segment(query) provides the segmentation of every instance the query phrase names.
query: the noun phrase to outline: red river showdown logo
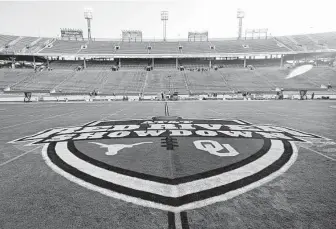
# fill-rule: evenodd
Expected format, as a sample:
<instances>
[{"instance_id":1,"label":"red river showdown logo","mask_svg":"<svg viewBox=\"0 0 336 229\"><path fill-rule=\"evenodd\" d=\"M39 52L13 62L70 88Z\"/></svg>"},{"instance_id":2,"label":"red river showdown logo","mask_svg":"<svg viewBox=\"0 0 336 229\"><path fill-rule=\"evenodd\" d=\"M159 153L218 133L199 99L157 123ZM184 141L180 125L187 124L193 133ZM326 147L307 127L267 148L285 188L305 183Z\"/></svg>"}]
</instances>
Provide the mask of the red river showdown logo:
<instances>
[{"instance_id":1,"label":"red river showdown logo","mask_svg":"<svg viewBox=\"0 0 336 229\"><path fill-rule=\"evenodd\" d=\"M203 120L178 118L174 119L154 119L143 120L95 121L82 126L49 129L14 141L12 143L27 142L31 144L44 144L42 152L44 160L55 172L80 185L108 196L144 206L175 212L202 207L213 203L227 200L263 184L273 179L286 171L295 162L297 155L297 149L294 142L305 142L310 139L322 139L322 137L288 128L269 125L256 125L240 120L219 120L215 119Z\"/></svg>"}]
</instances>

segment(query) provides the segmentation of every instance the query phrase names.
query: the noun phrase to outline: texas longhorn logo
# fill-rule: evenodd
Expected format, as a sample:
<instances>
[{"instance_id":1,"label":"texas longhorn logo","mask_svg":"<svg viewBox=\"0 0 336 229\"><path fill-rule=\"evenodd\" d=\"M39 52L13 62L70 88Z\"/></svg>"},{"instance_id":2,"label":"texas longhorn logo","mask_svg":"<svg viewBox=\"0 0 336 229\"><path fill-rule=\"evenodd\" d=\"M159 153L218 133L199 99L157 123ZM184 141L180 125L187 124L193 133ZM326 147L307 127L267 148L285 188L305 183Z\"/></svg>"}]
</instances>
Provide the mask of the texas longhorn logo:
<instances>
[{"instance_id":1,"label":"texas longhorn logo","mask_svg":"<svg viewBox=\"0 0 336 229\"><path fill-rule=\"evenodd\" d=\"M91 143L98 145L102 148L107 148L108 151L104 154L109 155L116 155L118 152L119 151L125 148L133 148L131 147L135 146L148 143L153 143L151 142L143 142L132 144L126 145L128 144L114 144L110 145L104 144L97 142L88 142Z\"/></svg>"},{"instance_id":2,"label":"texas longhorn logo","mask_svg":"<svg viewBox=\"0 0 336 229\"><path fill-rule=\"evenodd\" d=\"M42 155L47 164L56 172L70 180L84 187L101 193L108 196L141 205L169 211L178 212L204 206L229 199L260 186L285 172L295 162L297 155L297 149L294 143L321 140L326 138L289 128L270 125L255 125L242 120L225 120L211 119L205 120L176 118L172 120L154 118L146 120L96 121L80 126L50 129L15 140L11 143L44 144Z\"/></svg>"}]
</instances>

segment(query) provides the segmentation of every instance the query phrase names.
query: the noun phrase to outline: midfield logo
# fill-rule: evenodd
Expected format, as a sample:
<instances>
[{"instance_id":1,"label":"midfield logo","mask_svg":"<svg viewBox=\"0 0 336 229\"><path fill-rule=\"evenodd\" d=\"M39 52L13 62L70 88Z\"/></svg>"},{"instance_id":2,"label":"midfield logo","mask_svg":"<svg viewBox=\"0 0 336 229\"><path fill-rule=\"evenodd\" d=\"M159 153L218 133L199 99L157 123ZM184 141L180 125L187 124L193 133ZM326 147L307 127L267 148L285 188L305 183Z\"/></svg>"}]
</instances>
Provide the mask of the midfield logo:
<instances>
[{"instance_id":1,"label":"midfield logo","mask_svg":"<svg viewBox=\"0 0 336 229\"><path fill-rule=\"evenodd\" d=\"M294 142L307 142L326 139L319 136L288 128L269 125L256 125L240 120L207 120L185 119L156 121L154 118L146 120L96 121L80 126L50 129L15 140L11 143L44 144L42 155L47 164L56 172L70 180L84 187L101 193L108 196L141 205L169 211L177 212L200 207L232 198L247 191L255 188L273 179L283 173L295 162L297 155L297 149Z\"/></svg>"}]
</instances>

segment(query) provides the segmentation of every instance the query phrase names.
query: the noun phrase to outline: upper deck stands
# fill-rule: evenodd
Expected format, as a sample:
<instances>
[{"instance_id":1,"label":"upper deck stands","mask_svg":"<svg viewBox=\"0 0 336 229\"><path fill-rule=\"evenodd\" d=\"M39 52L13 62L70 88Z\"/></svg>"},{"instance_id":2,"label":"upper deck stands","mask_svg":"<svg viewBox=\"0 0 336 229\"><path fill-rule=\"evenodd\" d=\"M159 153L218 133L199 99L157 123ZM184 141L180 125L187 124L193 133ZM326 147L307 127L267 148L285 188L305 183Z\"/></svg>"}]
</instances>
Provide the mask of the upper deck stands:
<instances>
[{"instance_id":1,"label":"upper deck stands","mask_svg":"<svg viewBox=\"0 0 336 229\"><path fill-rule=\"evenodd\" d=\"M12 51L19 53L22 52L29 53L38 52L42 54L96 54L100 55L117 54L123 55L124 54L144 54L200 54L227 53L264 53L271 52L278 53L292 51L302 51L319 50L329 48L336 48L336 32L330 32L328 33L323 33L303 35L284 36L275 38L271 37L267 39L228 40L192 41L169 41L165 42L161 41L124 42L116 41L82 41L56 40L48 47L43 47L48 38L26 37L22 37L6 35L0 35L0 51L6 45L11 43ZM28 44L32 46L27 49ZM178 48L182 45L182 49ZM87 47L82 49L82 46Z\"/></svg>"},{"instance_id":2,"label":"upper deck stands","mask_svg":"<svg viewBox=\"0 0 336 229\"><path fill-rule=\"evenodd\" d=\"M182 47L182 53L192 54L199 53L214 53L215 51L210 48L211 44L210 43L205 41L201 42L190 42L186 41L186 42L181 41L180 44Z\"/></svg>"},{"instance_id":3,"label":"upper deck stands","mask_svg":"<svg viewBox=\"0 0 336 229\"><path fill-rule=\"evenodd\" d=\"M314 50L323 49L323 47L317 45L316 42L315 42L310 38L306 35L294 35L296 36L291 36L292 38L296 40L298 44L303 46L309 50Z\"/></svg>"},{"instance_id":4,"label":"upper deck stands","mask_svg":"<svg viewBox=\"0 0 336 229\"><path fill-rule=\"evenodd\" d=\"M151 54L163 54L161 53L170 54L177 54L181 52L178 50L179 44L179 42L151 42L149 43L152 49L150 51Z\"/></svg>"},{"instance_id":5,"label":"upper deck stands","mask_svg":"<svg viewBox=\"0 0 336 229\"><path fill-rule=\"evenodd\" d=\"M149 43L147 42L120 42L119 47L120 45L120 49L115 51L118 54L148 54L148 49Z\"/></svg>"},{"instance_id":6,"label":"upper deck stands","mask_svg":"<svg viewBox=\"0 0 336 229\"><path fill-rule=\"evenodd\" d=\"M238 53L259 52L284 52L289 51L287 48L279 46L277 42L273 39L272 38L268 39L264 39L246 40L238 40L216 41L211 41L210 43L215 46L215 49L217 53Z\"/></svg>"},{"instance_id":7,"label":"upper deck stands","mask_svg":"<svg viewBox=\"0 0 336 229\"><path fill-rule=\"evenodd\" d=\"M74 54L78 53L81 49L81 46L85 44L87 42L83 41L71 41L57 40L54 42L53 43L51 48L47 47L43 49L40 53L51 53L68 54Z\"/></svg>"},{"instance_id":8,"label":"upper deck stands","mask_svg":"<svg viewBox=\"0 0 336 229\"><path fill-rule=\"evenodd\" d=\"M318 43L319 44L325 44L329 47L327 48L331 48L335 49L336 47L336 32L331 32L327 33L324 33L310 34L311 37L315 39Z\"/></svg>"},{"instance_id":9,"label":"upper deck stands","mask_svg":"<svg viewBox=\"0 0 336 229\"><path fill-rule=\"evenodd\" d=\"M18 38L18 36L4 35L0 35L0 49L9 43L17 38Z\"/></svg>"},{"instance_id":10,"label":"upper deck stands","mask_svg":"<svg viewBox=\"0 0 336 229\"><path fill-rule=\"evenodd\" d=\"M30 44L38 39L38 37L23 37L10 47L16 51L14 52L21 52L25 47L30 45Z\"/></svg>"},{"instance_id":11,"label":"upper deck stands","mask_svg":"<svg viewBox=\"0 0 336 229\"><path fill-rule=\"evenodd\" d=\"M49 40L52 40L49 38L41 38L37 40L36 43L34 43L30 48L29 46L29 50L26 50L26 52L33 53L40 51Z\"/></svg>"},{"instance_id":12,"label":"upper deck stands","mask_svg":"<svg viewBox=\"0 0 336 229\"><path fill-rule=\"evenodd\" d=\"M119 44L117 42L107 41L93 41L86 44L86 49L81 49L79 53L80 54L110 54L115 53L115 45Z\"/></svg>"},{"instance_id":13,"label":"upper deck stands","mask_svg":"<svg viewBox=\"0 0 336 229\"><path fill-rule=\"evenodd\" d=\"M302 51L303 49L302 47L297 45L297 43L290 39L290 38L286 36L283 36L275 38L278 40L290 49L294 51Z\"/></svg>"},{"instance_id":14,"label":"upper deck stands","mask_svg":"<svg viewBox=\"0 0 336 229\"><path fill-rule=\"evenodd\" d=\"M228 53L269 52L285 52L290 50L278 44L274 39L270 38L271 39L247 40L204 41L202 42L183 41L177 42L124 42L102 41L95 41L88 43L80 41L64 41L58 40L53 43L53 47L43 49L40 53L51 53L96 54L191 54L204 53L202 54L211 53ZM81 45L86 44L86 49L81 49ZM118 49L114 48L118 45ZM181 45L182 49L178 49ZM214 49L210 49L212 45Z\"/></svg>"}]
</instances>

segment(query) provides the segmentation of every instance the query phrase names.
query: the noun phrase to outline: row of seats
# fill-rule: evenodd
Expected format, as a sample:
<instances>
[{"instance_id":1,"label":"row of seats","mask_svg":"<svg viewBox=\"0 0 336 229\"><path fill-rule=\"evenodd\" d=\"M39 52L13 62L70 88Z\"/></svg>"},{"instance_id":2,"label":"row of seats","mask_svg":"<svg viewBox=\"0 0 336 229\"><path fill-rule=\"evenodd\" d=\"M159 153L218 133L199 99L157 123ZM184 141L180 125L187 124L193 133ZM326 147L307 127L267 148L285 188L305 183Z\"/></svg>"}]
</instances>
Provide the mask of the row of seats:
<instances>
[{"instance_id":1,"label":"row of seats","mask_svg":"<svg viewBox=\"0 0 336 229\"><path fill-rule=\"evenodd\" d=\"M35 72L31 70L0 70L0 88L4 89L8 86L11 86L11 90L17 91L32 90L55 90L56 92L71 93L88 93L94 90L108 94L137 94L141 93L148 94L155 94L164 91L177 91L181 94L217 92L219 93L229 91L268 91L273 90L277 87L287 89L319 88L323 85L329 85L336 86L336 70L328 67L318 67L296 77L289 79L285 79L290 70L276 67L264 67L253 70L232 68L219 69L218 71L208 71L200 72L169 70L164 71L156 70L149 72L136 70L130 71L121 71L113 72L109 70L86 70L77 72L69 70L58 69L51 71Z\"/></svg>"},{"instance_id":2,"label":"row of seats","mask_svg":"<svg viewBox=\"0 0 336 229\"><path fill-rule=\"evenodd\" d=\"M279 45L278 41L285 44L289 48L295 51L299 51L303 49L302 46L309 50L323 49L322 43L323 44L330 48L336 48L336 32L329 32L327 33L321 33L302 35L285 36L266 39L240 40L205 41L201 42L186 42L188 41L172 42L153 41L147 42L130 42L108 41L94 41L90 42L84 41L75 41L57 40L49 47L42 49L41 53L56 53L73 54L77 53L84 54L110 54L114 53L127 54L145 54L150 53L157 54L168 53L166 54L191 53L235 53L258 52L275 52L288 51L288 49ZM15 51L19 51L38 39L37 37L21 37L12 47ZM17 36L5 35L0 35L0 49L20 37ZM42 41L35 45L35 47L40 47L49 38L42 38ZM117 45L120 49L114 49ZM179 46L183 46L180 51ZM150 45L151 49L147 50Z\"/></svg>"},{"instance_id":3,"label":"row of seats","mask_svg":"<svg viewBox=\"0 0 336 229\"><path fill-rule=\"evenodd\" d=\"M22 49L24 49L27 45L31 45L30 44L38 39L38 37L23 37L10 47L10 49L14 50L16 53L20 53Z\"/></svg>"},{"instance_id":4,"label":"row of seats","mask_svg":"<svg viewBox=\"0 0 336 229\"><path fill-rule=\"evenodd\" d=\"M336 32L329 32L327 33L323 33L311 34L309 35L319 43L317 44L326 44L328 47L329 48L335 49L336 47Z\"/></svg>"},{"instance_id":5,"label":"row of seats","mask_svg":"<svg viewBox=\"0 0 336 229\"><path fill-rule=\"evenodd\" d=\"M193 42L183 42L185 41L177 42L126 42L98 41L87 42L81 41L72 41L56 40L51 47L48 47L42 50L41 53L63 53L96 54L111 54L115 53L120 54L173 54L184 53L188 54L207 53L236 53L259 52L281 52L288 51L288 49L279 45L273 38L268 39L250 40L238 40Z\"/></svg>"},{"instance_id":6,"label":"row of seats","mask_svg":"<svg viewBox=\"0 0 336 229\"><path fill-rule=\"evenodd\" d=\"M18 36L4 35L0 35L0 49L2 48L9 43L17 38L18 38Z\"/></svg>"},{"instance_id":7,"label":"row of seats","mask_svg":"<svg viewBox=\"0 0 336 229\"><path fill-rule=\"evenodd\" d=\"M6 51L18 53L35 53L41 50L44 46L47 41L51 39L47 38L29 37L20 37L14 36L0 35L0 49L1 49L6 52Z\"/></svg>"},{"instance_id":8,"label":"row of seats","mask_svg":"<svg viewBox=\"0 0 336 229\"><path fill-rule=\"evenodd\" d=\"M29 90L44 91L50 91L52 90L58 85L62 82L74 75L73 71L68 70L64 70L62 71L43 71L32 75L32 74L28 77L11 87L11 90L16 91L23 91L29 89Z\"/></svg>"},{"instance_id":9,"label":"row of seats","mask_svg":"<svg viewBox=\"0 0 336 229\"><path fill-rule=\"evenodd\" d=\"M314 34L298 35L286 36L276 37L277 41L278 40L294 51L316 50L322 50L327 48L331 48L332 49L336 48L336 32L330 32L326 33L318 33Z\"/></svg>"}]
</instances>

